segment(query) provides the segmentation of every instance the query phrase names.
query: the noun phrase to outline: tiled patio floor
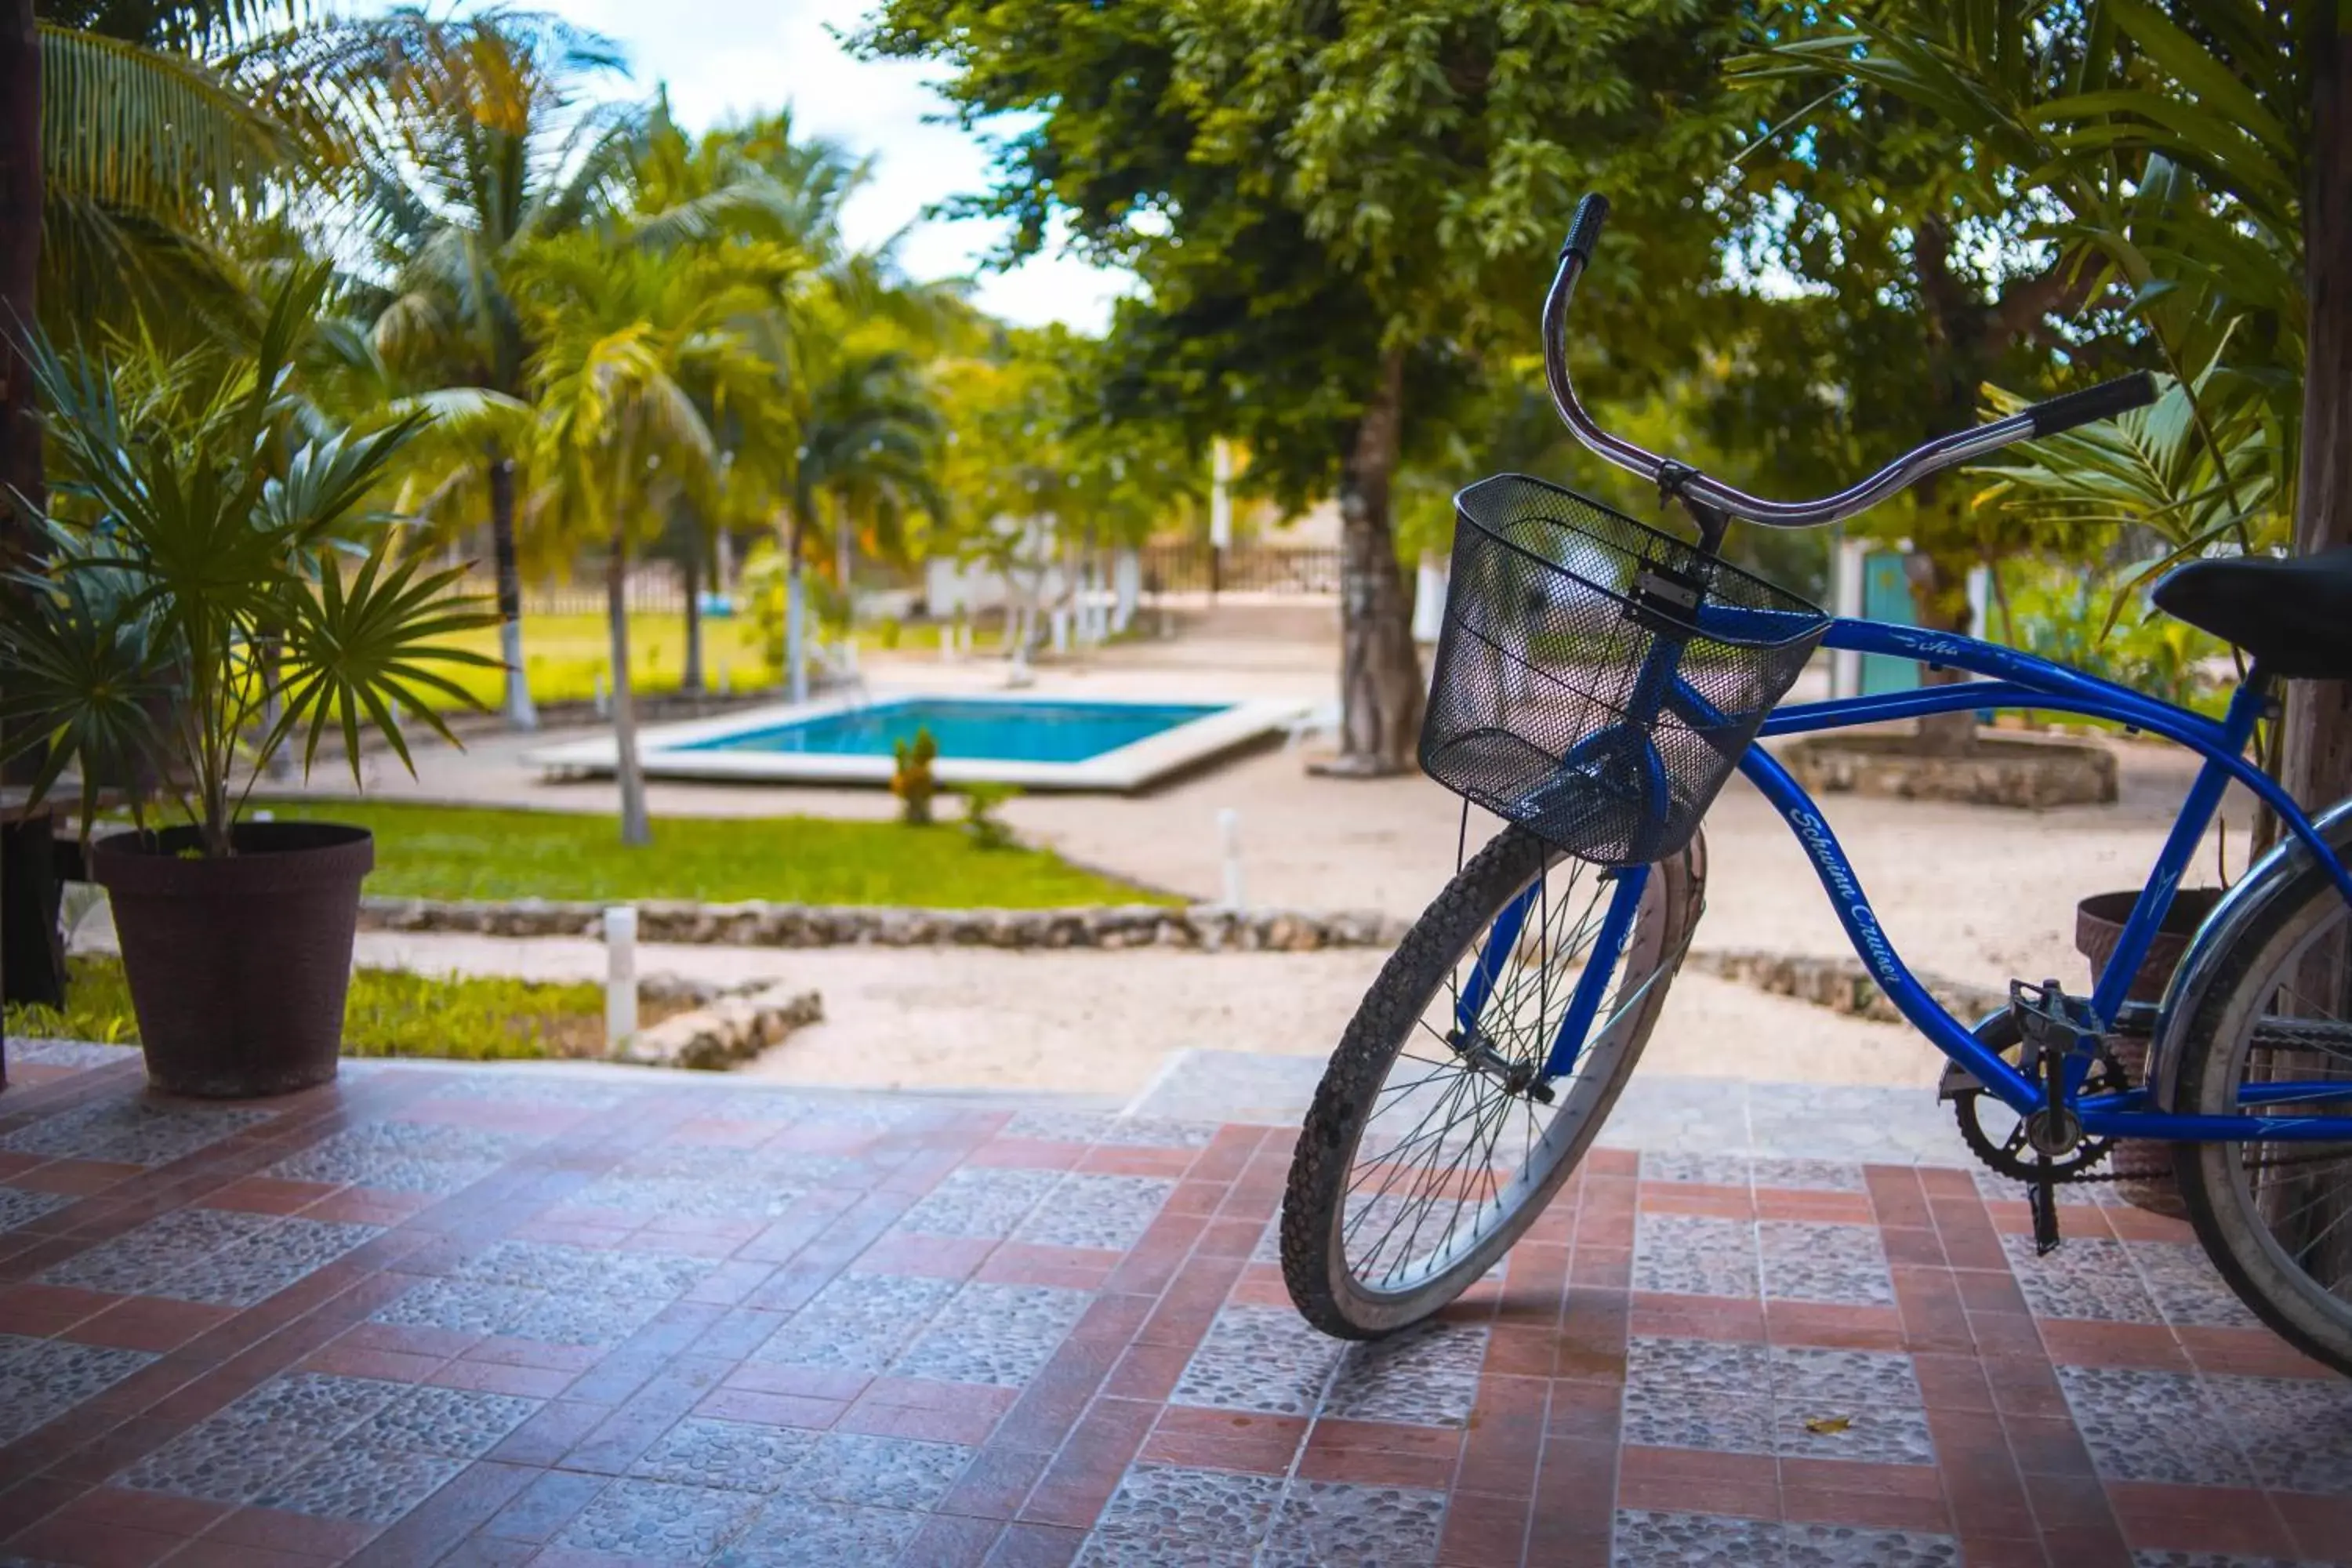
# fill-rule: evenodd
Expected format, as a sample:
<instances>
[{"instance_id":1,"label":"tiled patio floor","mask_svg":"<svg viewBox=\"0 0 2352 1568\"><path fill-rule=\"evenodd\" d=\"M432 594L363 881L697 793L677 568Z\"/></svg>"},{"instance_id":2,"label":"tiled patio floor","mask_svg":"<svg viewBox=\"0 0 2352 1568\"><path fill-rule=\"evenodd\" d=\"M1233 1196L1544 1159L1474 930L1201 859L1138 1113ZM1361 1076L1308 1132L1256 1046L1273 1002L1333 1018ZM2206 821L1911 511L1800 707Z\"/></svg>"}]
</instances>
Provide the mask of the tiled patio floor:
<instances>
[{"instance_id":1,"label":"tiled patio floor","mask_svg":"<svg viewBox=\"0 0 2352 1568\"><path fill-rule=\"evenodd\" d=\"M895 1098L821 1097L712 1080L361 1064L335 1089L247 1108L148 1101L127 1052L17 1047L0 1112L0 1560L105 1564L505 1563L1112 1564L1768 1564L1789 1568L2320 1563L2352 1554L2352 1386L2288 1352L2223 1293L2180 1226L2124 1207L2072 1206L2072 1243L2053 1260L2032 1259L2022 1210L1957 1170L1602 1151L1492 1281L1428 1331L1352 1349L1308 1331L1288 1309L1266 1239L1288 1152L1288 1131Z\"/></svg>"}]
</instances>

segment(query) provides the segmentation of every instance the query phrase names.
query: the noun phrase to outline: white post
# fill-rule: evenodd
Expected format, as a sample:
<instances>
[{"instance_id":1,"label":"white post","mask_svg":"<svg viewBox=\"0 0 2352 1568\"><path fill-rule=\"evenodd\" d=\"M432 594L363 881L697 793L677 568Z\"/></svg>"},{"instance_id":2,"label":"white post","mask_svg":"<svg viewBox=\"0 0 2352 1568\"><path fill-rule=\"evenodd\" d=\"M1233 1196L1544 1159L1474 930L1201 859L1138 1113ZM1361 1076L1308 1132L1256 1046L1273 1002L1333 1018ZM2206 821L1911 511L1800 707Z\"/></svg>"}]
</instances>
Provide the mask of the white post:
<instances>
[{"instance_id":1,"label":"white post","mask_svg":"<svg viewBox=\"0 0 2352 1568\"><path fill-rule=\"evenodd\" d=\"M1833 613L1842 617L1859 617L1863 614L1864 565L1869 542L1859 538L1840 537L1834 557ZM1853 649L1837 649L1832 655L1832 696L1845 699L1862 694L1862 655Z\"/></svg>"},{"instance_id":2,"label":"white post","mask_svg":"<svg viewBox=\"0 0 2352 1568\"><path fill-rule=\"evenodd\" d=\"M1241 860L1239 830L1240 814L1236 808L1225 807L1216 813L1223 864L1223 903L1237 913L1245 907L1245 896Z\"/></svg>"},{"instance_id":3,"label":"white post","mask_svg":"<svg viewBox=\"0 0 2352 1568\"><path fill-rule=\"evenodd\" d=\"M1443 628L1450 563L1433 552L1423 552L1417 563L1415 597L1412 618L1412 635L1417 643L1433 646L1439 640Z\"/></svg>"},{"instance_id":4,"label":"white post","mask_svg":"<svg viewBox=\"0 0 2352 1568\"><path fill-rule=\"evenodd\" d=\"M635 952L639 912L632 906L608 907L604 917L604 932L607 949L606 1028L608 1051L616 1051L638 1031Z\"/></svg>"},{"instance_id":5,"label":"white post","mask_svg":"<svg viewBox=\"0 0 2352 1568\"><path fill-rule=\"evenodd\" d=\"M1137 551L1130 547L1118 549L1113 559L1114 605L1111 611L1109 628L1113 635L1125 633L1133 620L1139 603L1141 584L1140 557Z\"/></svg>"},{"instance_id":6,"label":"white post","mask_svg":"<svg viewBox=\"0 0 2352 1568\"><path fill-rule=\"evenodd\" d=\"M609 719L612 711L605 670L600 669L594 674L593 700L594 712L599 719Z\"/></svg>"},{"instance_id":7,"label":"white post","mask_svg":"<svg viewBox=\"0 0 2352 1568\"><path fill-rule=\"evenodd\" d=\"M1071 616L1067 606L1055 608L1049 614L1049 633L1051 649L1057 658L1068 656L1071 644Z\"/></svg>"}]
</instances>

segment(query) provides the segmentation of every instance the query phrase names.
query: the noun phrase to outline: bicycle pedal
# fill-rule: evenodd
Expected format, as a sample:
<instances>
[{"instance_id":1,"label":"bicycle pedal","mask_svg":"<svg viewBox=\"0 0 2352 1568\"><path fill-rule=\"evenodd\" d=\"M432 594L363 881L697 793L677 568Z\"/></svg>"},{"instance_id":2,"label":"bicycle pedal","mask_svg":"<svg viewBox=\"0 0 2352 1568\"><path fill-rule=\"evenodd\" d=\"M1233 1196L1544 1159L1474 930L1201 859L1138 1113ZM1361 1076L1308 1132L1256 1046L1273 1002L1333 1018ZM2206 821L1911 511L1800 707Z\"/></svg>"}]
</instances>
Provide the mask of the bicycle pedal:
<instances>
[{"instance_id":1,"label":"bicycle pedal","mask_svg":"<svg viewBox=\"0 0 2352 1568\"><path fill-rule=\"evenodd\" d=\"M2102 1030L2089 998L2068 994L2053 978L2037 985L2013 979L2010 984L2010 1009L2030 1044L2070 1049L2085 1037L2096 1037Z\"/></svg>"},{"instance_id":2,"label":"bicycle pedal","mask_svg":"<svg viewBox=\"0 0 2352 1568\"><path fill-rule=\"evenodd\" d=\"M2032 1215L2037 1256L2045 1256L2058 1249L2062 1244L2056 1194L2056 1182L2046 1177L2029 1183L2029 1205Z\"/></svg>"}]
</instances>

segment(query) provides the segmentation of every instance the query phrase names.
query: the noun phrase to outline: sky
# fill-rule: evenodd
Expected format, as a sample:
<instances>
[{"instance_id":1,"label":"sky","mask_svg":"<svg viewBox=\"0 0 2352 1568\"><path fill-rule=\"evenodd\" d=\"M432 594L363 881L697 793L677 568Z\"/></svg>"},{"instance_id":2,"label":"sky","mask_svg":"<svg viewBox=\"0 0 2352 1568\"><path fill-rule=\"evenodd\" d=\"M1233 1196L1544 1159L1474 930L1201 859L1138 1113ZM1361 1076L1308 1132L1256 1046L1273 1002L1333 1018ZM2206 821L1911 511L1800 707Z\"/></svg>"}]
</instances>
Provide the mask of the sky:
<instances>
[{"instance_id":1,"label":"sky","mask_svg":"<svg viewBox=\"0 0 2352 1568\"><path fill-rule=\"evenodd\" d=\"M843 220L852 244L873 244L912 224L899 252L908 274L924 279L971 273L998 236L995 225L923 219L929 205L987 185L987 155L979 140L950 124L926 123L944 102L928 84L933 68L915 62L858 60L833 35L853 30L869 0L540 0L545 8L614 39L628 52L635 92L667 82L675 115L691 130L790 104L798 131L829 137L877 160L872 183L849 205ZM1091 332L1103 329L1124 278L1049 253L1006 273L980 273L977 303L992 314L1024 325L1058 321Z\"/></svg>"}]
</instances>

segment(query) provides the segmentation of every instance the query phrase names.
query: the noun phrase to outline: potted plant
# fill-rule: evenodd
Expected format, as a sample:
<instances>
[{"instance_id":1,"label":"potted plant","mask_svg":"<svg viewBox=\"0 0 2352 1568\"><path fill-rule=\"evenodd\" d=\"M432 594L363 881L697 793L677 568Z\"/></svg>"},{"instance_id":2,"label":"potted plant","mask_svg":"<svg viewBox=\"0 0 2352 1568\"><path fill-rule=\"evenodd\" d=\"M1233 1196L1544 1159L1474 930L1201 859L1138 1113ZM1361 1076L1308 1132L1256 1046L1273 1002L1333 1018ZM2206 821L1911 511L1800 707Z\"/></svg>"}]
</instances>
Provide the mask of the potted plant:
<instances>
[{"instance_id":1,"label":"potted plant","mask_svg":"<svg viewBox=\"0 0 2352 1568\"><path fill-rule=\"evenodd\" d=\"M143 343L103 358L36 341L28 347L54 472L47 562L16 574L0 597L0 727L12 754L40 752L36 798L73 769L82 781L87 825L99 784L131 785L135 828L89 845L90 875L108 889L152 1085L170 1092L223 1098L288 1092L334 1076L362 881L373 863L366 831L323 823L247 821L246 802L277 755L297 746L307 772L326 742L339 745L357 781L363 728L410 764L402 720L413 718L454 742L434 703L472 700L437 667L496 662L445 640L496 618L453 592L459 570L431 571L402 550L405 531L372 503L395 457L425 421L415 413L363 433L341 427L299 395L294 371L323 297L326 269L299 268L275 291L257 343L248 354L207 348L172 356Z\"/></svg>"}]
</instances>

